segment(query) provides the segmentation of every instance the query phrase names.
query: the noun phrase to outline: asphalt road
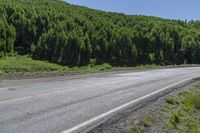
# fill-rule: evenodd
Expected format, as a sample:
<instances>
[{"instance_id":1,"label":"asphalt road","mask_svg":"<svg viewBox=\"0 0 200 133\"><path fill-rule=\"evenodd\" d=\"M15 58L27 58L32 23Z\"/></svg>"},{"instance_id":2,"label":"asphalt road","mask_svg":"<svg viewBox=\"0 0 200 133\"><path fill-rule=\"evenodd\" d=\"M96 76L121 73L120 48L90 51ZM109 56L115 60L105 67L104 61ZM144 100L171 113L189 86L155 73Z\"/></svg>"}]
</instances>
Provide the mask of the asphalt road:
<instances>
[{"instance_id":1,"label":"asphalt road","mask_svg":"<svg viewBox=\"0 0 200 133\"><path fill-rule=\"evenodd\" d=\"M176 84L192 77L200 75L200 67L193 67L191 68L184 68L166 69L137 72L109 73L92 75L82 76L74 78L63 78L42 79L11 81L0 81L0 133L51 133L77 131L77 129L85 128L85 127L94 122L98 123L98 121L104 117L109 117L110 114L120 109L125 109L127 103L133 104L135 100L140 100L146 96L169 86Z\"/></svg>"}]
</instances>

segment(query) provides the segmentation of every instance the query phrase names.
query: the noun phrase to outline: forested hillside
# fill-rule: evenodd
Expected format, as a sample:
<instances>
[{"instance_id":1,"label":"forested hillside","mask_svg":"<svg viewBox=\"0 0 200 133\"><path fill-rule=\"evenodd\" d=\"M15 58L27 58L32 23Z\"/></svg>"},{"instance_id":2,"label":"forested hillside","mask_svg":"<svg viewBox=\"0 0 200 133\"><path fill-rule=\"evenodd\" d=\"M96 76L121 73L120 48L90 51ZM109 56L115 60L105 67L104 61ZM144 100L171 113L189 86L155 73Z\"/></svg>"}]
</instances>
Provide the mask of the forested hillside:
<instances>
[{"instance_id":1,"label":"forested hillside","mask_svg":"<svg viewBox=\"0 0 200 133\"><path fill-rule=\"evenodd\" d=\"M170 20L153 17L127 15L116 13L109 13L71 5L63 1L57 0L0 0L0 57L16 53L22 55L31 55L34 59L47 60L54 63L71 66L80 66L87 65L91 63L98 64L108 63L114 66L133 66L139 64L155 64L164 65L190 63L200 63L200 22L187 22L175 20Z\"/></svg>"}]
</instances>

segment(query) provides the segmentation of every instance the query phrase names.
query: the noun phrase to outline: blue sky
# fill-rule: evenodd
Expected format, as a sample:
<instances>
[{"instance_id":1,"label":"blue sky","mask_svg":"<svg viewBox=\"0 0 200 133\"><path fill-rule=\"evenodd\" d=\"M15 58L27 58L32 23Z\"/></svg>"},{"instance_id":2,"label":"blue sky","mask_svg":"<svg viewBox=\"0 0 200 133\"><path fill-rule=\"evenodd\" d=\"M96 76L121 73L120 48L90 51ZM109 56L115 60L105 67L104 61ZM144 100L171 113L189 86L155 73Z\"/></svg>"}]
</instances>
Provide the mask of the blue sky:
<instances>
[{"instance_id":1,"label":"blue sky","mask_svg":"<svg viewBox=\"0 0 200 133\"><path fill-rule=\"evenodd\" d=\"M66 0L67 2L78 5L86 6L94 9L98 9L106 11L119 12L121 12L127 14L133 14L133 15L137 14L151 16L156 16L164 18L186 20L184 19L191 20L200 20L200 0Z\"/></svg>"}]
</instances>

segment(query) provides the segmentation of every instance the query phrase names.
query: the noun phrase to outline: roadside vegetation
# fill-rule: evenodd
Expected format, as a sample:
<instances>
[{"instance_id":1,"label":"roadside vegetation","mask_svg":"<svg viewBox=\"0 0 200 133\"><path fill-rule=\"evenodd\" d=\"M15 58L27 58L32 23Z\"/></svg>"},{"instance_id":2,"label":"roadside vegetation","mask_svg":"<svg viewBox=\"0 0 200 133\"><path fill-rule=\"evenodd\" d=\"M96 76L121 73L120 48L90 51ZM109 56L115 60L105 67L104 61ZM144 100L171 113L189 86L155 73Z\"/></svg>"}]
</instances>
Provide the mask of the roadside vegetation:
<instances>
[{"instance_id":1,"label":"roadside vegetation","mask_svg":"<svg viewBox=\"0 0 200 133\"><path fill-rule=\"evenodd\" d=\"M47 62L47 61L34 60L31 58L27 56L8 56L0 58L0 74L10 74L19 73L38 72L73 72L82 73L93 72L97 72L109 69L113 68L108 64L96 65L89 64L91 65L80 67L73 67L71 68L69 67L56 64Z\"/></svg>"},{"instance_id":2,"label":"roadside vegetation","mask_svg":"<svg viewBox=\"0 0 200 133\"><path fill-rule=\"evenodd\" d=\"M18 73L25 72L23 73L32 72L68 72L87 73L87 72L89 73L103 71L107 71L114 70L112 71L121 70L133 70L148 69L159 68L159 66L155 65L140 65L133 67L112 67L111 65L107 64L98 65L96 64L90 64L86 66L74 67L70 67L62 65L54 64L56 63L51 63L47 61L35 60L33 59L29 56L11 55L13 56L5 56L1 58L0 59L0 74Z\"/></svg>"},{"instance_id":3,"label":"roadside vegetation","mask_svg":"<svg viewBox=\"0 0 200 133\"><path fill-rule=\"evenodd\" d=\"M149 70L163 68L162 66L154 65L155 64L149 65L139 65L132 67L113 67L109 64L106 63L99 65L94 62L90 61L92 63L85 66L76 66L70 67L53 63L46 61L36 60L27 55L23 56L19 55L8 55L10 56L5 56L0 58L0 80L7 79L16 79L37 78L43 78L61 76L75 75L79 74L96 73L102 72L123 71L128 71L126 70L132 71ZM174 66L167 66L167 68L176 67ZM183 66L177 66L180 67L185 67Z\"/></svg>"},{"instance_id":4,"label":"roadside vegetation","mask_svg":"<svg viewBox=\"0 0 200 133\"><path fill-rule=\"evenodd\" d=\"M139 133L146 132L151 128L154 126L160 125L164 128L162 132L171 133L200 133L200 83L195 84L195 89L180 92L178 95L167 98L165 104L163 105L153 113L152 112L147 115L143 116L140 121L139 124L130 129L129 133Z\"/></svg>"},{"instance_id":5,"label":"roadside vegetation","mask_svg":"<svg viewBox=\"0 0 200 133\"><path fill-rule=\"evenodd\" d=\"M19 55L8 55L10 56L5 56L0 58L0 80L7 79L15 79L44 78L51 77L64 76L81 74L94 73L104 72L123 71L134 71L149 70L165 68L183 67L192 66L200 66L198 65L185 65L175 66L173 65L169 66L165 66L165 67L153 64L145 65L139 65L132 67L114 67L109 64L106 63L99 65L92 61L90 62L92 63L85 66L75 66L71 67L54 63L53 63L46 61L36 60L27 55L23 56Z\"/></svg>"},{"instance_id":6,"label":"roadside vegetation","mask_svg":"<svg viewBox=\"0 0 200 133\"><path fill-rule=\"evenodd\" d=\"M9 56L0 58L0 74L10 73L25 72L40 72L47 71L45 72L52 71L66 71L70 69L67 67L62 66L55 64L50 63L42 61L33 60L29 57L25 56L14 56L8 57Z\"/></svg>"},{"instance_id":7,"label":"roadside vegetation","mask_svg":"<svg viewBox=\"0 0 200 133\"><path fill-rule=\"evenodd\" d=\"M71 5L61 0L0 0L0 57L16 54L21 55L30 55L31 58L38 60L43 60L66 66L75 67L87 66L93 62L98 65L105 64L109 64L112 66L128 66L130 67L145 64L167 65L182 64L200 64L200 21L191 21L171 20L154 17L131 15L126 15L118 13L113 13L94 10L84 7Z\"/></svg>"}]
</instances>

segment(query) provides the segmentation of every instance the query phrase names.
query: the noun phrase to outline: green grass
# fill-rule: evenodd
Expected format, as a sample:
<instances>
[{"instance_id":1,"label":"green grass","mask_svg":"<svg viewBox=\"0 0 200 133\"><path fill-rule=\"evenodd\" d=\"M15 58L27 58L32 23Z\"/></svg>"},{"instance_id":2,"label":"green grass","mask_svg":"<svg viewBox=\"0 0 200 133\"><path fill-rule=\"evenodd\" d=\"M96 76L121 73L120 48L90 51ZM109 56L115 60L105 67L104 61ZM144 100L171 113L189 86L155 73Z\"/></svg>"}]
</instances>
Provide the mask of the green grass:
<instances>
[{"instance_id":1,"label":"green grass","mask_svg":"<svg viewBox=\"0 0 200 133\"><path fill-rule=\"evenodd\" d=\"M165 99L165 104L161 105L160 106L155 112L149 112L148 114L144 114L139 120L140 125L135 125L128 131L131 133L136 133L142 129L141 132L144 130L146 131L150 129L147 128L156 128L153 126L157 126L161 124L159 123L163 123L160 125L164 125L165 128L163 132L172 133L172 132L179 133L200 133L200 83L198 83L193 86L196 88L187 91L183 91L178 94L175 96L169 97Z\"/></svg>"},{"instance_id":2,"label":"green grass","mask_svg":"<svg viewBox=\"0 0 200 133\"><path fill-rule=\"evenodd\" d=\"M172 97L166 99L166 106L165 104L164 108L168 108L168 110L164 113L168 113L167 114L164 118L163 116L163 121L165 121L167 129L168 132L172 132L191 133L200 133L200 90L200 83L199 83L195 85L196 89L194 90L188 91L184 91L180 93L176 96ZM168 107L170 104L171 108L170 109Z\"/></svg>"},{"instance_id":3,"label":"green grass","mask_svg":"<svg viewBox=\"0 0 200 133\"><path fill-rule=\"evenodd\" d=\"M48 77L64 75L69 74L67 73L74 74L94 73L96 73L102 71L111 71L126 70L124 71L130 70L128 71L132 70L136 71L162 68L161 66L157 66L153 64L151 65L140 65L133 67L112 67L111 65L107 64L98 65L90 64L86 66L78 67L72 67L64 66L52 63L45 61L34 60L28 56L23 56L18 55L14 56L8 56L0 58L0 79L10 79L9 77L5 77L4 74L15 74L14 79L16 78L20 79L27 78L27 74L28 75L32 75L26 73L39 72L40 74L34 76L33 78ZM28 77L28 78L32 78L32 76ZM173 66L168 66L171 67Z\"/></svg>"},{"instance_id":4,"label":"green grass","mask_svg":"<svg viewBox=\"0 0 200 133\"><path fill-rule=\"evenodd\" d=\"M109 69L113 68L108 64L96 65L90 65L81 67L77 67L69 68L68 66L64 66L44 61L34 60L31 58L27 56L14 56L8 57L9 56L0 58L0 74L16 73L23 72L21 73L34 72L71 72L84 73L88 73L97 72Z\"/></svg>"},{"instance_id":5,"label":"green grass","mask_svg":"<svg viewBox=\"0 0 200 133\"><path fill-rule=\"evenodd\" d=\"M112 66L108 64L96 65L90 65L79 67L75 67L71 68L67 66L57 65L59 64L50 63L46 61L33 60L33 59L27 56L22 56L19 55L15 56L8 56L0 58L0 74L16 73L23 72L21 73L32 72L68 72L87 73L91 73L108 70L114 70L112 71L121 70L133 70L148 69L152 69L157 67L154 65L140 65L136 67L112 67Z\"/></svg>"},{"instance_id":6,"label":"green grass","mask_svg":"<svg viewBox=\"0 0 200 133\"><path fill-rule=\"evenodd\" d=\"M137 127L132 127L129 131L128 133L141 133L140 129Z\"/></svg>"},{"instance_id":7,"label":"green grass","mask_svg":"<svg viewBox=\"0 0 200 133\"><path fill-rule=\"evenodd\" d=\"M65 71L69 70L69 68L64 66L61 66L56 64L50 63L43 61L32 60L32 59L26 56L15 56L13 57L4 57L0 59L0 73L8 73L25 72L42 72L59 71Z\"/></svg>"},{"instance_id":8,"label":"green grass","mask_svg":"<svg viewBox=\"0 0 200 133\"><path fill-rule=\"evenodd\" d=\"M165 99L168 104L170 104L174 105L175 103L175 102L174 98L168 97L170 98L167 98Z\"/></svg>"}]
</instances>

